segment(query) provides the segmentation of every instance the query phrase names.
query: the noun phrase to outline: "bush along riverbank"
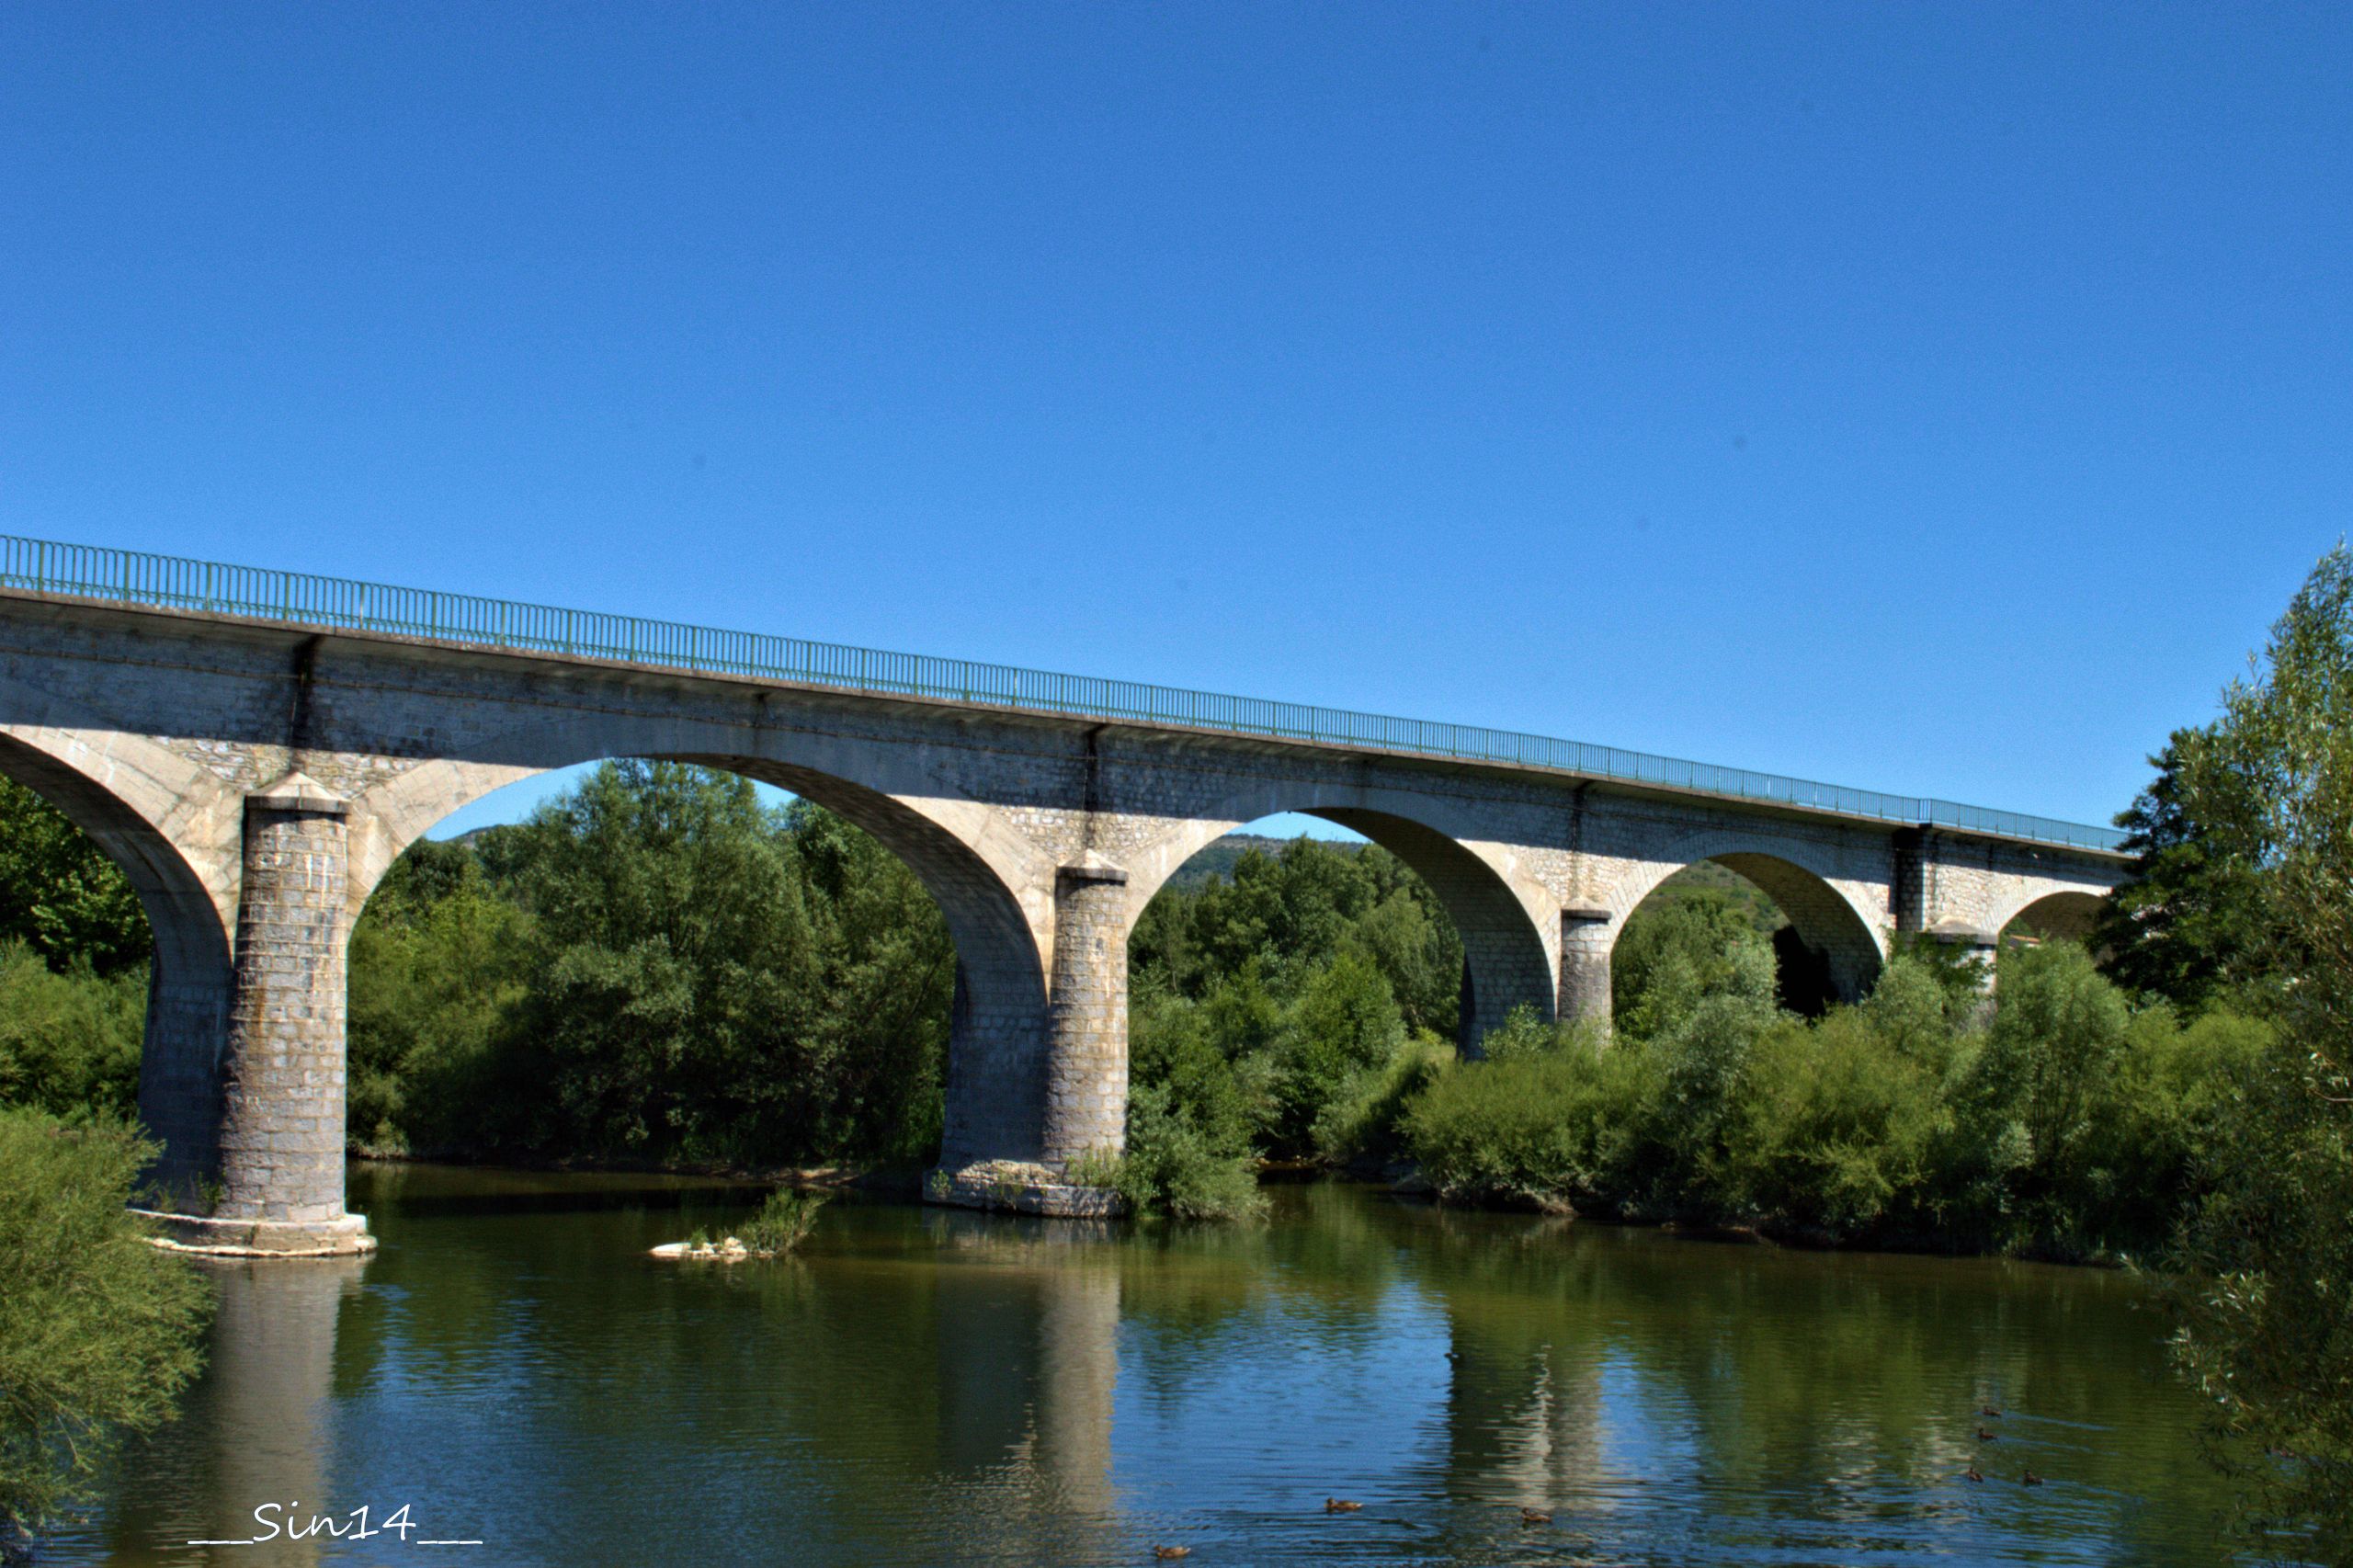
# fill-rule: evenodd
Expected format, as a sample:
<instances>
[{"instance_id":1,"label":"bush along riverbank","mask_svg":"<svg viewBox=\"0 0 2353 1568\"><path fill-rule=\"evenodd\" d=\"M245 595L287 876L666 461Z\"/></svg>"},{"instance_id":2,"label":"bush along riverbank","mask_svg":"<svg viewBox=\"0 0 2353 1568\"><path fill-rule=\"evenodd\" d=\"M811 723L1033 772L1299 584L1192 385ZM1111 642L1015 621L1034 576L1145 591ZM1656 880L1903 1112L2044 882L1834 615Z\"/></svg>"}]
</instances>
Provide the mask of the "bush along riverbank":
<instances>
[{"instance_id":1,"label":"bush along riverbank","mask_svg":"<svg viewBox=\"0 0 2353 1568\"><path fill-rule=\"evenodd\" d=\"M1515 1017L1467 1062L1434 1031L1435 967L1451 955L1336 869L1379 854L1302 844L1278 857L1244 857L1232 881L1156 903L1136 940L1129 1156L1106 1175L1141 1210L1198 1217L1252 1213L1258 1162L1309 1160L1361 1171L1409 1162L1442 1201L1538 1208L1602 1218L1745 1229L1803 1243L2013 1253L2082 1261L2146 1256L2165 1244L2232 1131L2244 1085L2272 1043L2270 1026L2218 1005L2188 1017L2163 1000L2135 1002L2073 943L2013 948L2001 958L1997 1007L1987 1005L1984 973L1934 946L1899 952L1864 1002L1808 1019L1783 1009L1772 937L1739 900L1704 888L1640 911L1619 946L1614 1032ZM1418 986L1419 1017L1398 1001L1399 982Z\"/></svg>"},{"instance_id":2,"label":"bush along riverbank","mask_svg":"<svg viewBox=\"0 0 2353 1568\"><path fill-rule=\"evenodd\" d=\"M1529 1204L1610 1217L1739 1227L1806 1243L2006 1251L2075 1262L2148 1256L2169 1242L2212 1158L2232 1135L2239 1089L2272 1041L2268 1025L2220 1011L2184 1024L2168 1006L2132 1008L2077 946L2015 949L2001 960L2003 1005L1986 1018L1976 996L1916 958L1897 957L1866 1001L1810 1022L1775 1012L1754 990L1735 984L1647 1011L1648 1028L1604 1043L1594 1030L1518 1022L1492 1038L1488 1061L1443 1069L1404 1108L1400 1140L1433 1187L1449 1199Z\"/></svg>"}]
</instances>

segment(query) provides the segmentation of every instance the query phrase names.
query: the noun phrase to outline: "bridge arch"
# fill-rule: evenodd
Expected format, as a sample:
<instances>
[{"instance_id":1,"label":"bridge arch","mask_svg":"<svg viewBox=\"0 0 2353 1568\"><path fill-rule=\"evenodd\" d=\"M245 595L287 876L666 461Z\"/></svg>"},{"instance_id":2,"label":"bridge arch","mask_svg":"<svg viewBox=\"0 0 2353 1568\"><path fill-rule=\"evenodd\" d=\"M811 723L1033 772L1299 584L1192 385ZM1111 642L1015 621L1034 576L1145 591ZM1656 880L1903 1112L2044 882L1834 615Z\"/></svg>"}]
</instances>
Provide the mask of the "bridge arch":
<instances>
[{"instance_id":1,"label":"bridge arch","mask_svg":"<svg viewBox=\"0 0 2353 1568\"><path fill-rule=\"evenodd\" d=\"M910 748L795 731L668 719L603 718L525 727L467 747L464 758L424 762L359 797L353 823L352 911L354 915L400 853L449 813L513 782L558 768L627 757L687 763L732 773L793 792L859 826L904 862L938 903L957 951L957 974L949 1052L942 1165L953 1169L979 1159L1042 1160L1051 1133L1047 1115L1047 954L1051 953L1053 875L1033 848L977 803L948 792L923 773Z\"/></svg>"},{"instance_id":2,"label":"bridge arch","mask_svg":"<svg viewBox=\"0 0 2353 1568\"><path fill-rule=\"evenodd\" d=\"M2107 902L2104 896L2081 888L2039 882L2015 892L1992 906L1984 929L1989 938L1996 939L2013 925L2024 920L2044 935L2076 941L2087 940Z\"/></svg>"},{"instance_id":3,"label":"bridge arch","mask_svg":"<svg viewBox=\"0 0 2353 1568\"><path fill-rule=\"evenodd\" d=\"M0 701L21 721L0 725L0 771L47 801L94 842L126 876L150 926L152 955L140 1074L139 1116L164 1148L153 1175L168 1187L188 1192L217 1167L216 1132L221 1108L220 1061L230 1006L241 801L219 778L142 736L128 734L17 682L0 680Z\"/></svg>"},{"instance_id":4,"label":"bridge arch","mask_svg":"<svg viewBox=\"0 0 2353 1568\"><path fill-rule=\"evenodd\" d=\"M1883 914L1868 895L1840 877L1831 858L1800 839L1759 839L1739 835L1688 839L1665 855L1643 859L1622 871L1601 902L1609 918L1597 945L1598 960L1605 968L1629 917L1666 879L1691 865L1709 860L1741 876L1770 897L1787 918L1799 941L1825 962L1832 992L1838 1001L1855 1002L1867 993L1886 958Z\"/></svg>"},{"instance_id":5,"label":"bridge arch","mask_svg":"<svg viewBox=\"0 0 2353 1568\"><path fill-rule=\"evenodd\" d=\"M1256 782L1208 807L1143 851L1131 869L1129 923L1131 926L1152 897L1185 861L1217 839L1263 817L1288 812L1312 815L1357 832L1395 856L1426 882L1454 923L1464 951L1465 973L1458 1044L1474 1055L1483 1036L1523 1004L1549 1023L1557 1014L1556 901L1519 868L1508 848L1471 836L1468 824L1450 821L1444 800L1379 790L1319 790Z\"/></svg>"}]
</instances>

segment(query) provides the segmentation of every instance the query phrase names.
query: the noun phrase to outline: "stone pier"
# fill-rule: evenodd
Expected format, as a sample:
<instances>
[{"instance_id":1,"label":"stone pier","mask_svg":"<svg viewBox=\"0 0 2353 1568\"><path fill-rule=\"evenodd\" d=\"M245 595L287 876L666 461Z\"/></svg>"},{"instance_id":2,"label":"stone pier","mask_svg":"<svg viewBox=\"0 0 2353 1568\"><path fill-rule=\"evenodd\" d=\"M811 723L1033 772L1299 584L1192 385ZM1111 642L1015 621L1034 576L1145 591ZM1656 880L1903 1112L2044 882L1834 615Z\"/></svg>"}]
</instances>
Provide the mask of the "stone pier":
<instances>
[{"instance_id":1,"label":"stone pier","mask_svg":"<svg viewBox=\"0 0 2353 1568\"><path fill-rule=\"evenodd\" d=\"M240 1256L335 1256L372 1250L364 1218L346 1212L346 959L348 802L299 771L246 798L233 988L222 1074L217 1199L206 1212L167 1215L161 1221L167 1239L183 1247Z\"/></svg>"}]
</instances>

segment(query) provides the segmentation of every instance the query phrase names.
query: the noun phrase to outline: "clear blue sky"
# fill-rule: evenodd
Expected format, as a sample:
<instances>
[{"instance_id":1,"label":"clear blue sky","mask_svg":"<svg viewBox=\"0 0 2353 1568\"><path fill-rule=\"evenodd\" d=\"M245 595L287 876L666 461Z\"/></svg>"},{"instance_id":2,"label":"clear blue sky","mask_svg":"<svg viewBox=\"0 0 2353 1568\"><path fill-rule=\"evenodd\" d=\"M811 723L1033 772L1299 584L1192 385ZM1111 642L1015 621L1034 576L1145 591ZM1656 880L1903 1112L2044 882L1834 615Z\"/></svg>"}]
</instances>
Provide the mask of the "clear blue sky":
<instances>
[{"instance_id":1,"label":"clear blue sky","mask_svg":"<svg viewBox=\"0 0 2353 1568\"><path fill-rule=\"evenodd\" d=\"M0 6L0 529L1477 722L2097 822L2127 801L2169 727L2197 720L2353 511L2353 11L2343 6Z\"/></svg>"}]
</instances>

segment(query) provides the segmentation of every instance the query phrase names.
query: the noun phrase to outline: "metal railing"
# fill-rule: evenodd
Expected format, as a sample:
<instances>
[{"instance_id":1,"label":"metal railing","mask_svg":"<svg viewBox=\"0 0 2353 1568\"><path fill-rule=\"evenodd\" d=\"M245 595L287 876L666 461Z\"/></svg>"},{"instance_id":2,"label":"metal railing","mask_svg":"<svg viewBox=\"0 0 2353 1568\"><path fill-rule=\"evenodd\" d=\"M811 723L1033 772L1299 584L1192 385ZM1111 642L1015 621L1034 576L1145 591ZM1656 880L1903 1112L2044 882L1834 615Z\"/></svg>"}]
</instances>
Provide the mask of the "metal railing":
<instances>
[{"instance_id":1,"label":"metal railing","mask_svg":"<svg viewBox=\"0 0 2353 1568\"><path fill-rule=\"evenodd\" d=\"M2112 852L2125 838L2118 830L1918 797L1900 796L1529 734L835 644L188 559L0 535L0 586L138 605L222 613L307 626L389 633L494 648L564 653L678 669L772 678L803 685L990 705L1061 715L1191 728L1540 769L1883 821L1919 824Z\"/></svg>"}]
</instances>

